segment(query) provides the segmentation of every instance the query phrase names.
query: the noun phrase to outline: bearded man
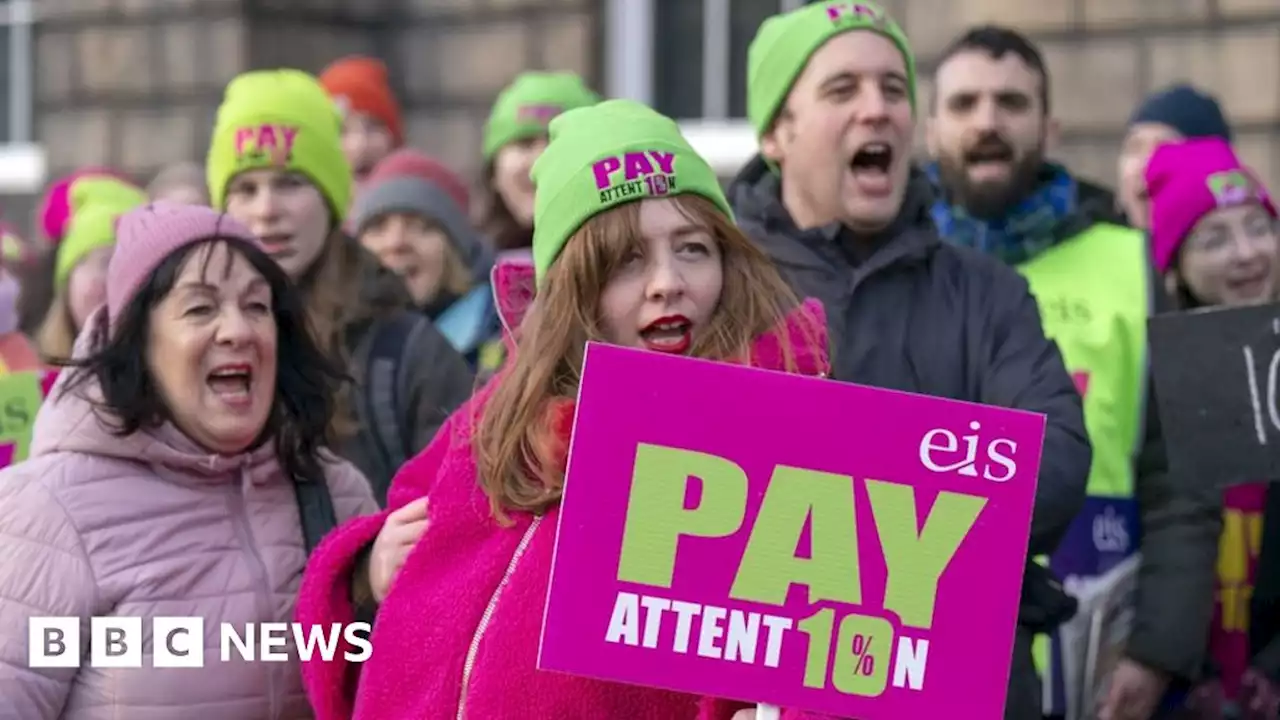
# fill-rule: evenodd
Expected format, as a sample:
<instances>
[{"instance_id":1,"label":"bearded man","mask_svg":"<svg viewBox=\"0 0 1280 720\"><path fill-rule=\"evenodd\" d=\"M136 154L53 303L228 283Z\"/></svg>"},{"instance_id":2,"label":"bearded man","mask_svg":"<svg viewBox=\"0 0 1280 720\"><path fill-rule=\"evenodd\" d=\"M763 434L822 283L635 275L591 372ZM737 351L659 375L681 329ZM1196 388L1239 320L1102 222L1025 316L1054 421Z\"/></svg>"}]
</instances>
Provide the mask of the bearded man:
<instances>
[{"instance_id":1,"label":"bearded man","mask_svg":"<svg viewBox=\"0 0 1280 720\"><path fill-rule=\"evenodd\" d=\"M1056 342L1083 398L1086 426L1093 449L1086 504L1046 563L1068 589L1088 586L1134 553L1139 553L1137 606L1125 655L1113 672L1096 714L1102 720L1149 720L1165 707L1180 703L1176 690L1196 680L1203 666L1213 606L1214 574L1221 520L1221 495L1211 487L1189 488L1171 482L1147 364L1146 322L1151 312L1168 306L1156 278L1144 234L1123 226L1111 193L1082 181L1045 156L1058 128L1050 113L1049 77L1040 53L1026 38L1007 28L988 26L970 30L949 47L938 66L927 137L934 163L928 170L939 190L931 214L945 240L987 253L1015 267L1026 279L1038 303L1045 333ZM1058 653L1046 642L1036 660L1045 676L1045 715L1063 716L1066 693Z\"/></svg>"}]
</instances>

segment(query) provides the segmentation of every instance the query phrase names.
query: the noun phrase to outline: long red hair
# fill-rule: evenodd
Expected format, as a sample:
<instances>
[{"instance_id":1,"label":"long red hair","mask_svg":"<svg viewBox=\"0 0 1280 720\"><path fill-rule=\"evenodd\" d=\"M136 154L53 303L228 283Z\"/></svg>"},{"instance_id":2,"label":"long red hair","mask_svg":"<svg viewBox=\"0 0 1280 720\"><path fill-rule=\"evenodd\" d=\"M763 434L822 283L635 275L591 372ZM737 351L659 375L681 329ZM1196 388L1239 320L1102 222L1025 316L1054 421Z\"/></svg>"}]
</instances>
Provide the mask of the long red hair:
<instances>
[{"instance_id":1,"label":"long red hair","mask_svg":"<svg viewBox=\"0 0 1280 720\"><path fill-rule=\"evenodd\" d=\"M577 394L586 342L605 340L601 325L600 297L607 282L641 237L640 203L630 203L592 217L576 232L545 276L542 287L516 332L519 344L483 412L476 438L480 484L490 499L493 515L503 524L509 523L508 510L543 513L560 501L564 477L563 458L573 400ZM679 195L673 199L687 218L706 227L720 243L724 278L720 300L707 327L695 339L691 354L700 358L745 361L755 338L778 327L791 307L798 302L770 260L708 200L694 195ZM794 371L796 353L783 342L784 369Z\"/></svg>"}]
</instances>

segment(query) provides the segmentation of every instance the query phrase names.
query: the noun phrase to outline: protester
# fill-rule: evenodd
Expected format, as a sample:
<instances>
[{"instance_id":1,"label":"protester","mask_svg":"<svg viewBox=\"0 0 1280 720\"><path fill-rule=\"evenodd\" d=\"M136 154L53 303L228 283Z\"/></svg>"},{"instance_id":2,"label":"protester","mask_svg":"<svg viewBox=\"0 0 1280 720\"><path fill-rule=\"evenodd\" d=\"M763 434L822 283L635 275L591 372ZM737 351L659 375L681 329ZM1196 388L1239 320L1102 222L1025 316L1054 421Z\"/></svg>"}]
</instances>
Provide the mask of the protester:
<instances>
[{"instance_id":1,"label":"protester","mask_svg":"<svg viewBox=\"0 0 1280 720\"><path fill-rule=\"evenodd\" d=\"M475 370L483 343L498 339L499 327L490 279L494 258L487 241L472 227L468 218L469 191L465 182L439 161L412 150L404 149L392 153L375 167L360 192L353 211L352 224L361 243L387 267L403 279L416 304Z\"/></svg>"},{"instance_id":2,"label":"protester","mask_svg":"<svg viewBox=\"0 0 1280 720\"><path fill-rule=\"evenodd\" d=\"M0 570L0 690L10 716L26 720L179 715L203 720L259 718L311 719L295 663L260 664L243 661L209 662L195 681L177 682L180 671L157 668L32 668L28 662L28 617L78 617L87 642L91 617L201 616L204 620L203 646L212 654L219 646L219 625L290 621L306 551L334 523L377 509L366 482L354 467L329 454L325 438L334 407L332 388L340 374L308 335L303 300L246 227L211 209L160 204L135 210L121 218L118 245L109 266L106 299L78 338L73 359L37 415L30 460L0 471L0 531L9 553Z\"/></svg>"},{"instance_id":3,"label":"protester","mask_svg":"<svg viewBox=\"0 0 1280 720\"><path fill-rule=\"evenodd\" d=\"M1091 456L1079 400L1056 347L1044 336L1036 304L1024 280L1002 263L942 242L930 217L933 195L928 178L910 165L916 116L916 63L900 27L873 3L819 2L766 19L748 50L747 114L760 140L761 151L733 181L729 191L740 223L781 268L797 293L818 297L825 305L832 338L835 379L1040 412L1048 418L1029 547L1032 555L1052 551L1081 506ZM1072 611L1061 591L1032 562L1024 582L1023 613L1016 636L1006 718L1038 718L1041 694L1031 656L1033 627L1057 622Z\"/></svg>"},{"instance_id":4,"label":"protester","mask_svg":"<svg viewBox=\"0 0 1280 720\"><path fill-rule=\"evenodd\" d=\"M632 101L616 100L568 112L551 123L549 147L532 169L537 188L533 249L538 296L519 327L513 359L496 381L455 414L435 442L396 477L390 513L351 522L326 539L308 569L300 596L299 621L324 625L353 617L347 589L355 583L357 596L379 604L373 640L379 652L362 667L355 699L345 692L345 663L309 663L303 673L319 720L355 718L564 717L728 718L742 704L703 700L682 694L538 671L536 657L556 530L565 459L585 344L589 340L812 374L826 372L826 348L822 307L811 301L800 307L767 259L732 225L731 213L712 168L687 145L674 122ZM591 167L599 158L653 149L673 156L665 188L601 199ZM678 328L654 327L655 321L678 315L685 319ZM421 551L404 558L415 541ZM400 573L388 595L390 575Z\"/></svg>"},{"instance_id":5,"label":"protester","mask_svg":"<svg viewBox=\"0 0 1280 720\"><path fill-rule=\"evenodd\" d=\"M52 285L53 261L45 256L53 256L46 245L27 240L14 225L0 220L0 264L11 277L16 295L12 309L14 328L25 335L33 335L43 317L43 312L37 317L34 305L43 301L46 305L52 301Z\"/></svg>"},{"instance_id":6,"label":"protester","mask_svg":"<svg viewBox=\"0 0 1280 720\"><path fill-rule=\"evenodd\" d=\"M208 206L209 200L204 170L199 164L188 162L181 162L163 167L146 188L147 193L151 200Z\"/></svg>"},{"instance_id":7,"label":"protester","mask_svg":"<svg viewBox=\"0 0 1280 720\"><path fill-rule=\"evenodd\" d=\"M1147 367L1146 323L1151 309L1165 305L1142 234L1116 223L1111 195L1072 176L1066 168L1045 158L1052 125L1048 71L1038 50L1021 34L999 26L982 26L965 32L943 53L933 82L936 95L928 130L930 150L937 162L929 170L942 189L932 215L947 241L981 251L1018 269L1026 278L1039 303L1046 333L1055 341L1084 398L1085 416L1093 453L1086 505L1048 563L1069 589L1103 575L1135 551L1140 553L1137 606L1125 656L1112 674L1099 718L1151 718L1170 684L1183 690L1201 673L1212 606L1212 582L1221 521L1221 501L1212 490L1187 491L1169 475L1153 385ZM1060 656L1039 658L1043 670L1054 672L1047 714L1057 716L1067 712ZM1107 542L1099 541L1097 527L1108 527Z\"/></svg>"},{"instance_id":8,"label":"protester","mask_svg":"<svg viewBox=\"0 0 1280 720\"><path fill-rule=\"evenodd\" d=\"M1162 144L1194 138L1218 138L1231 142L1232 135L1229 125L1216 99L1185 83L1179 83L1150 95L1139 104L1129 121L1118 162L1120 208L1131 227L1148 229L1149 195L1143 180L1151 154Z\"/></svg>"},{"instance_id":9,"label":"protester","mask_svg":"<svg viewBox=\"0 0 1280 720\"><path fill-rule=\"evenodd\" d=\"M21 328L19 300L22 291L18 274L18 269L22 260L22 255L13 256L6 252L0 258L0 374L37 370L42 368L43 364L35 346ZM13 236L6 234L6 238Z\"/></svg>"},{"instance_id":10,"label":"protester","mask_svg":"<svg viewBox=\"0 0 1280 720\"><path fill-rule=\"evenodd\" d=\"M341 453L370 478L381 501L398 466L427 445L447 416L471 394L474 380L462 357L423 315L412 311L413 302L401 280L340 229L352 192L352 172L341 150L339 112L313 77L295 69L247 72L231 81L218 113L207 162L209 189L215 206L246 224L263 242L266 250L300 287L313 331L322 349L357 380L356 391L340 394L334 429L341 439Z\"/></svg>"},{"instance_id":11,"label":"protester","mask_svg":"<svg viewBox=\"0 0 1280 720\"><path fill-rule=\"evenodd\" d=\"M56 290L54 280L57 246L63 238L71 213L70 188L80 178L112 178L128 188L134 188L132 182L120 172L108 168L88 167L59 178L52 183L38 201L35 219L35 257L31 264L22 268L21 324L25 332L35 336L53 302Z\"/></svg>"},{"instance_id":12,"label":"protester","mask_svg":"<svg viewBox=\"0 0 1280 720\"><path fill-rule=\"evenodd\" d=\"M342 150L353 171L355 183L363 183L374 167L393 151L401 146L404 141L400 106L390 85L386 66L382 61L371 57L355 55L342 58L329 65L319 77L321 84L337 103L343 114L341 140Z\"/></svg>"},{"instance_id":13,"label":"protester","mask_svg":"<svg viewBox=\"0 0 1280 720\"><path fill-rule=\"evenodd\" d=\"M82 178L115 179L124 193L137 188L132 181L121 172L110 168L96 167L89 167L78 170L58 179L52 183L41 198L37 210L37 225L44 242L54 245L58 244L63 238L72 213L71 190Z\"/></svg>"},{"instance_id":14,"label":"protester","mask_svg":"<svg viewBox=\"0 0 1280 720\"><path fill-rule=\"evenodd\" d=\"M557 115L568 110L597 103L600 99L596 93L585 86L581 78L571 73L534 72L522 73L498 95L484 127L482 154L484 163L482 199L478 206L479 217L475 224L498 252L497 262L509 261L523 264L531 260L529 253L533 235L533 209L534 189L528 173L546 146L548 123ZM501 342L488 341L481 347L477 362L479 379L488 380L505 361L505 345Z\"/></svg>"},{"instance_id":15,"label":"protester","mask_svg":"<svg viewBox=\"0 0 1280 720\"><path fill-rule=\"evenodd\" d=\"M1270 303L1280 297L1280 236L1277 232L1277 209L1266 189L1241 162L1225 139L1207 138L1182 142L1173 140L1154 150L1142 184L1148 189L1150 206L1150 242L1154 261L1177 310ZM1280 609L1280 593L1254 591L1258 570L1258 548L1253 527L1261 522L1268 495L1266 482L1234 486L1225 491L1225 513L1235 517L1221 537L1218 561L1217 601L1208 642L1215 674L1193 694L1192 702L1203 718L1222 717L1224 713L1251 709L1255 718L1276 718L1280 697L1270 679L1280 673L1278 658L1266 658L1260 668L1250 672L1251 656L1248 599L1252 594L1262 605ZM1257 650L1280 637L1280 625L1271 620L1260 625ZM1264 705L1270 705L1269 714L1259 714Z\"/></svg>"},{"instance_id":16,"label":"protester","mask_svg":"<svg viewBox=\"0 0 1280 720\"><path fill-rule=\"evenodd\" d=\"M485 193L479 227L499 251L521 250L531 246L533 233L534 189L530 174L531 168L546 147L548 122L557 115L571 109L595 104L600 99L578 76L568 73L527 72L522 74L498 95L485 126L483 138L484 184Z\"/></svg>"},{"instance_id":17,"label":"protester","mask_svg":"<svg viewBox=\"0 0 1280 720\"><path fill-rule=\"evenodd\" d=\"M112 178L91 176L78 179L71 185L69 193L70 216L57 247L53 277L55 290L54 296L36 336L40 352L47 359L61 359L70 356L75 339L93 311L104 301L107 269L116 239L116 222L120 215L148 202L143 191Z\"/></svg>"}]
</instances>

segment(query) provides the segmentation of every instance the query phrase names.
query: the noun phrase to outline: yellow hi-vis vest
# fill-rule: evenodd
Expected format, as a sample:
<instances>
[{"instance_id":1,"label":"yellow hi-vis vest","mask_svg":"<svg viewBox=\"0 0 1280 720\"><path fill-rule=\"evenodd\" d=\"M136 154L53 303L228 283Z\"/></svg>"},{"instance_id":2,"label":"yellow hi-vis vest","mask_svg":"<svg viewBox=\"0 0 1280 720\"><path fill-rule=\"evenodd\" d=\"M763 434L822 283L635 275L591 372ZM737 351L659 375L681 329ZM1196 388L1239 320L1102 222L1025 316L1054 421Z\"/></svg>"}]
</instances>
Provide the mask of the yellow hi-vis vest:
<instances>
[{"instance_id":1,"label":"yellow hi-vis vest","mask_svg":"<svg viewBox=\"0 0 1280 720\"><path fill-rule=\"evenodd\" d=\"M1016 268L1027 280L1039 306L1046 335L1055 341L1083 399L1085 425L1093 450L1085 510L1076 517L1058 549L1048 558L1036 558L1049 564L1068 590L1103 574L1137 550L1140 539L1139 516L1134 498L1135 462L1142 445L1148 386L1148 353L1146 327L1154 299L1147 242L1143 233L1115 225L1098 224L1044 252ZM1063 714L1066 710L1065 690L1057 645L1044 636L1036 638L1035 659L1043 679L1046 714Z\"/></svg>"}]
</instances>

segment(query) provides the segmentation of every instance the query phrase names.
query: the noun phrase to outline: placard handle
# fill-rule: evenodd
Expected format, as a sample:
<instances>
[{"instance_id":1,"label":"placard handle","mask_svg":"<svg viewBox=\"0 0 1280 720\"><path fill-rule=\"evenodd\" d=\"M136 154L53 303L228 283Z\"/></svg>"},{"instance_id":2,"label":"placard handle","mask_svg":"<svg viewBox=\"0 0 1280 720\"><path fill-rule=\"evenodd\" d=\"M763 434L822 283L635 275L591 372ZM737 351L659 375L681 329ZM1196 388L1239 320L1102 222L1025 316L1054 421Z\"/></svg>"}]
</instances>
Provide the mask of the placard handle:
<instances>
[{"instance_id":1,"label":"placard handle","mask_svg":"<svg viewBox=\"0 0 1280 720\"><path fill-rule=\"evenodd\" d=\"M781 711L778 706L764 703L757 704L756 720L780 720L781 716Z\"/></svg>"}]
</instances>

